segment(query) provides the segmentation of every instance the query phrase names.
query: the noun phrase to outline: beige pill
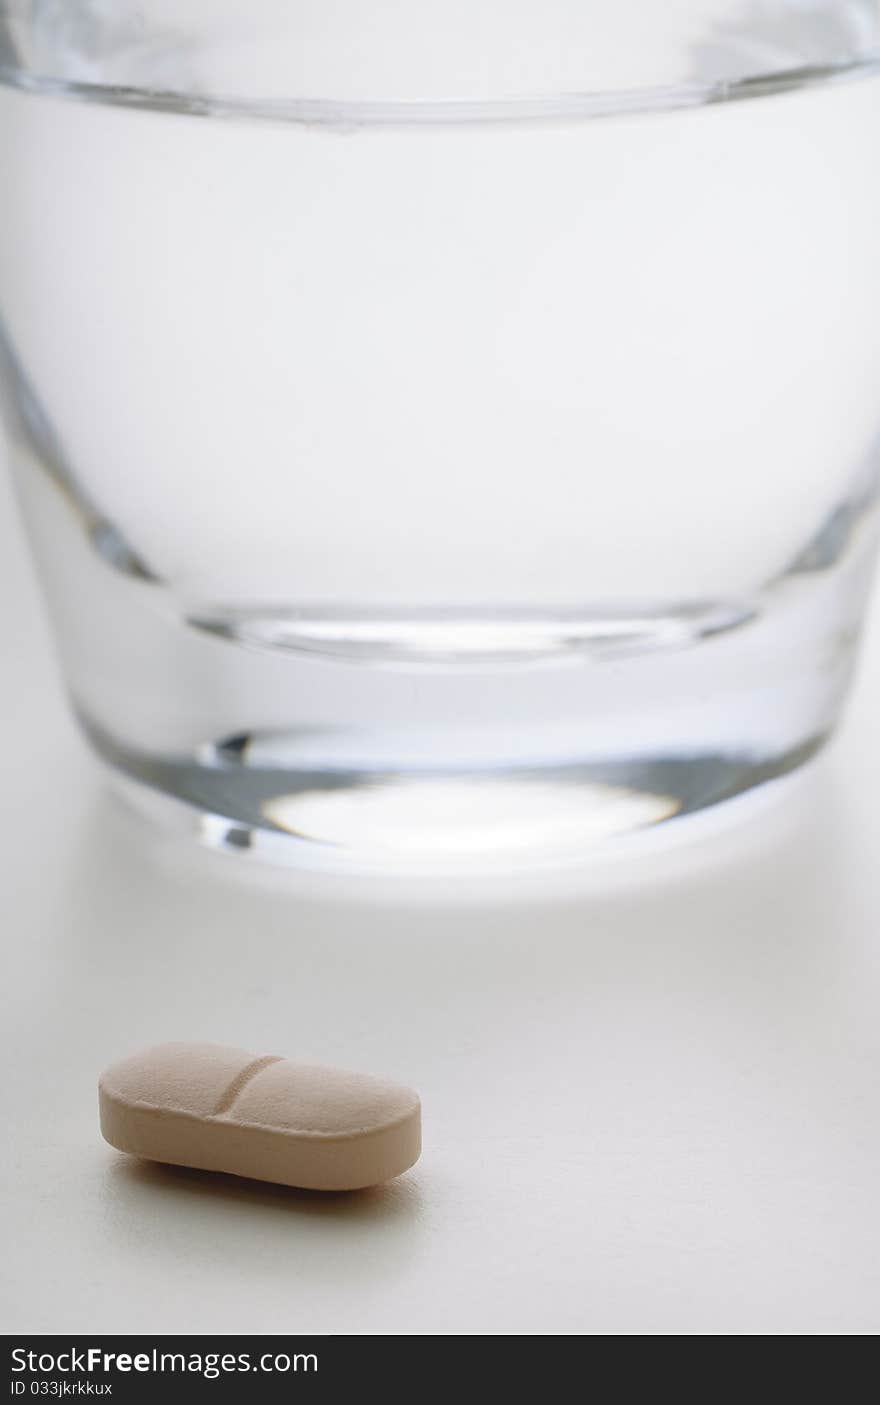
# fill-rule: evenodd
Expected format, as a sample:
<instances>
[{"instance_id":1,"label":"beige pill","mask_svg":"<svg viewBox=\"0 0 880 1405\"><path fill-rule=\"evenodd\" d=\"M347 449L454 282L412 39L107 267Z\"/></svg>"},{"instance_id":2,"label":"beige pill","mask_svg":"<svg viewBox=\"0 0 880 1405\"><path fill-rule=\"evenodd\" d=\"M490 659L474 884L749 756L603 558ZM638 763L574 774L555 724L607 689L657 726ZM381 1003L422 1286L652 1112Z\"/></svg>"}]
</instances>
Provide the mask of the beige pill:
<instances>
[{"instance_id":1,"label":"beige pill","mask_svg":"<svg viewBox=\"0 0 880 1405\"><path fill-rule=\"evenodd\" d=\"M138 1053L104 1071L99 1083L100 1128L110 1145L141 1158L322 1191L349 1190L376 1185L402 1173L417 1161L421 1147L420 1103L417 1094L404 1087L366 1075L317 1066L296 1064L274 1055L257 1056L238 1048L194 1043L169 1043Z\"/></svg>"}]
</instances>

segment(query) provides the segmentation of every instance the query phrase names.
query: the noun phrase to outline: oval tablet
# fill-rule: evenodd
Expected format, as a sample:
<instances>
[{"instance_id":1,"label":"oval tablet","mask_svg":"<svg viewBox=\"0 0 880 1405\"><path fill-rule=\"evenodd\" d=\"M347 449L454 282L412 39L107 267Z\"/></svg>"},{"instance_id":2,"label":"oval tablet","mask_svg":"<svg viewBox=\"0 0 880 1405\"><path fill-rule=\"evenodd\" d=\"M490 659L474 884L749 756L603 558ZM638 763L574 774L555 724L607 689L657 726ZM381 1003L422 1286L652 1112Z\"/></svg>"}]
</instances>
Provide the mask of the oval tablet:
<instances>
[{"instance_id":1,"label":"oval tablet","mask_svg":"<svg viewBox=\"0 0 880 1405\"><path fill-rule=\"evenodd\" d=\"M366 1075L291 1062L274 1055L256 1056L245 1050L201 1043L168 1043L137 1054L107 1069L98 1081L101 1133L112 1146L142 1158L310 1189L351 1190L375 1185L401 1174L418 1160L421 1147L420 1101L413 1090Z\"/></svg>"}]
</instances>

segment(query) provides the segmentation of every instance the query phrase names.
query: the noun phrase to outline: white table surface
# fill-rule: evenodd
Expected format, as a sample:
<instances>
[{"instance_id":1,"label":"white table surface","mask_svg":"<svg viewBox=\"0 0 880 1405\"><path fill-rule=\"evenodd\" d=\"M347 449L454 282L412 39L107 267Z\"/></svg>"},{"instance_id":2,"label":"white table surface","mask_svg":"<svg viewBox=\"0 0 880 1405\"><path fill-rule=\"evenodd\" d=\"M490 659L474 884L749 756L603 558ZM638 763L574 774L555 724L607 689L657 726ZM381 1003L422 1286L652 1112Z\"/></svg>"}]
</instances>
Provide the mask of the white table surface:
<instances>
[{"instance_id":1,"label":"white table surface","mask_svg":"<svg viewBox=\"0 0 880 1405\"><path fill-rule=\"evenodd\" d=\"M745 806L666 854L540 880L413 884L286 874L198 850L156 834L108 793L65 711L42 609L6 492L0 503L4 722L2 783L4 1127L2 1322L6 1332L70 1333L643 1334L875 1334L880 1328L880 615L877 610L844 732L823 759L761 806ZM97 1130L95 1082L102 1065L140 1046L170 1038L211 1039L389 1074L423 1093L425 1146L418 1168L385 1190L331 1198L137 1164L107 1148Z\"/></svg>"}]
</instances>

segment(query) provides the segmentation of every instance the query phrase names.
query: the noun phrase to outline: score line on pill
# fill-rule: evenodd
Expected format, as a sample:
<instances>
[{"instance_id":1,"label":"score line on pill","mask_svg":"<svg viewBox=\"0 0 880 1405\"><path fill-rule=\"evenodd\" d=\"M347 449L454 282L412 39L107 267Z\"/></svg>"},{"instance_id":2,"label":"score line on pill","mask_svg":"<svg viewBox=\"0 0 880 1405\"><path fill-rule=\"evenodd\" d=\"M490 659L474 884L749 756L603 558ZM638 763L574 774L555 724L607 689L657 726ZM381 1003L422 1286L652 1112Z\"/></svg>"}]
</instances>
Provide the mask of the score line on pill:
<instances>
[{"instance_id":1,"label":"score line on pill","mask_svg":"<svg viewBox=\"0 0 880 1405\"><path fill-rule=\"evenodd\" d=\"M98 1081L101 1134L113 1147L143 1159L212 1171L306 1189L333 1191L362 1189L395 1178L414 1164L421 1151L421 1116L419 1096L409 1088L368 1075L322 1066L295 1063L276 1055L255 1055L245 1050L210 1044L177 1042L149 1048L109 1067Z\"/></svg>"}]
</instances>

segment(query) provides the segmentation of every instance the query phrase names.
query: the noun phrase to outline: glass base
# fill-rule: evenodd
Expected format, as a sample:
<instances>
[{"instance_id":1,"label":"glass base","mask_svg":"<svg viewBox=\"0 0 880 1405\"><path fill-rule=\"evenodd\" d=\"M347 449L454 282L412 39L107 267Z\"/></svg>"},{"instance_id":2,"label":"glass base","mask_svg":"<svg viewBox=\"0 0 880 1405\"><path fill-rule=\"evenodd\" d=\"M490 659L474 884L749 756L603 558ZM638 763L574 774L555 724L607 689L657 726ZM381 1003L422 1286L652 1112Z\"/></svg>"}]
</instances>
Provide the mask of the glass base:
<instances>
[{"instance_id":1,"label":"glass base","mask_svg":"<svg viewBox=\"0 0 880 1405\"><path fill-rule=\"evenodd\" d=\"M90 743L141 806L194 830L210 846L288 865L375 870L488 868L505 870L597 859L607 842L655 832L791 772L814 754L837 723L850 681L875 556L876 518L872 480L842 502L773 580L726 598L605 603L550 608L485 602L468 607L300 605L193 600L178 583L161 580L128 552L111 526L74 511L55 479L24 454L20 482L38 558L44 572L70 695Z\"/></svg>"},{"instance_id":2,"label":"glass base","mask_svg":"<svg viewBox=\"0 0 880 1405\"><path fill-rule=\"evenodd\" d=\"M85 724L92 744L110 767L116 789L142 814L164 826L187 831L206 847L284 866L371 872L496 871L550 868L598 859L609 841L650 832L790 774L818 751L824 740L821 736L786 754L758 763L744 757L702 756L538 768L447 773L293 769L249 764L250 740L233 753L218 747L211 764L157 758L125 750L93 725Z\"/></svg>"}]
</instances>

